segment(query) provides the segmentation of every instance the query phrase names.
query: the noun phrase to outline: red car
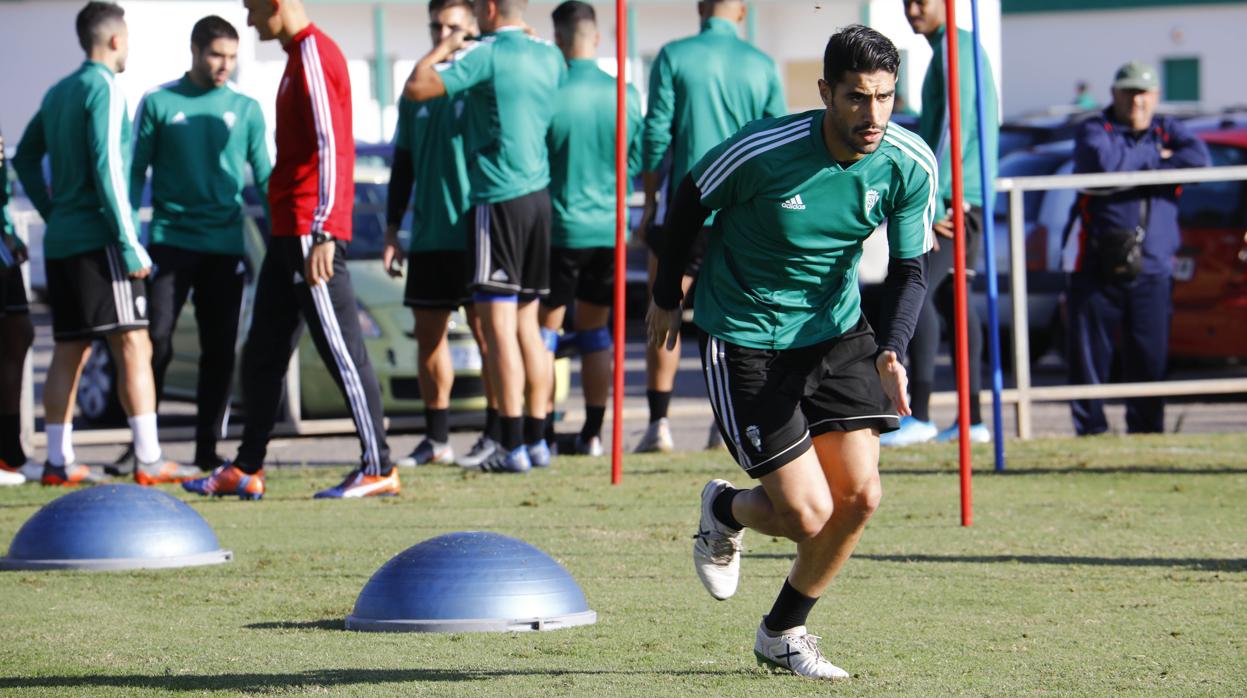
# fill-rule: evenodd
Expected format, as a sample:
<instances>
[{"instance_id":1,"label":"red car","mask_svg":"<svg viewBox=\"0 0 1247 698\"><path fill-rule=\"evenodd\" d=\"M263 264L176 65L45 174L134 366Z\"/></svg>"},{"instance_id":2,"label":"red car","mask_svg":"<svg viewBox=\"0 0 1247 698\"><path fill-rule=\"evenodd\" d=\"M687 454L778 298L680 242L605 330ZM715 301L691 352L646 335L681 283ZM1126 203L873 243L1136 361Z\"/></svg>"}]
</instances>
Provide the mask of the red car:
<instances>
[{"instance_id":1,"label":"red car","mask_svg":"<svg viewBox=\"0 0 1247 698\"><path fill-rule=\"evenodd\" d=\"M1175 357L1212 359L1247 358L1247 181L1226 181L1185 185L1180 200L1180 219L1182 243L1175 260L1174 275L1174 312L1171 328L1170 355ZM1247 166L1247 129L1224 130L1199 133L1209 147L1213 166Z\"/></svg>"}]
</instances>

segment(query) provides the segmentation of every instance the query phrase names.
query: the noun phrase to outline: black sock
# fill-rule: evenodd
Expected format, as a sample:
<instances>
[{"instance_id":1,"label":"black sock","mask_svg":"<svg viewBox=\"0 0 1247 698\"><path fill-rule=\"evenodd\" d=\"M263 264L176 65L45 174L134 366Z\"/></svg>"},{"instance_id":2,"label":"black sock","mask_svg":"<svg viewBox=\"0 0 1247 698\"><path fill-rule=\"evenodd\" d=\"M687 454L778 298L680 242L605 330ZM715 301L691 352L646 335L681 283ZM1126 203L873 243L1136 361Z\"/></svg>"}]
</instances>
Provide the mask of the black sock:
<instances>
[{"instance_id":1,"label":"black sock","mask_svg":"<svg viewBox=\"0 0 1247 698\"><path fill-rule=\"evenodd\" d=\"M551 448L555 447L557 443L557 435L555 429L555 414L552 410L547 415L544 421L544 437Z\"/></svg>"},{"instance_id":2,"label":"black sock","mask_svg":"<svg viewBox=\"0 0 1247 698\"><path fill-rule=\"evenodd\" d=\"M497 408L487 408L485 425L483 433L487 437L495 442L501 443L502 438L500 418Z\"/></svg>"},{"instance_id":3,"label":"black sock","mask_svg":"<svg viewBox=\"0 0 1247 698\"><path fill-rule=\"evenodd\" d=\"M585 422L580 433L581 440L586 442L590 440L594 437L600 436L606 408L605 406L586 406L586 417Z\"/></svg>"},{"instance_id":4,"label":"black sock","mask_svg":"<svg viewBox=\"0 0 1247 698\"><path fill-rule=\"evenodd\" d=\"M500 416L499 418L501 435L500 442L505 450L509 452L523 445L523 424L524 420L520 417L512 417Z\"/></svg>"},{"instance_id":5,"label":"black sock","mask_svg":"<svg viewBox=\"0 0 1247 698\"><path fill-rule=\"evenodd\" d=\"M21 442L21 418L19 413L10 415L0 415L0 457L11 467L20 467L26 463L26 457Z\"/></svg>"},{"instance_id":6,"label":"black sock","mask_svg":"<svg viewBox=\"0 0 1247 698\"><path fill-rule=\"evenodd\" d=\"M534 444L545 438L546 417L541 417L523 416L523 440L525 444Z\"/></svg>"},{"instance_id":7,"label":"black sock","mask_svg":"<svg viewBox=\"0 0 1247 698\"><path fill-rule=\"evenodd\" d=\"M764 623L767 629L774 633L805 625L809 614L818 599L805 596L791 586L787 578L770 612L764 619Z\"/></svg>"},{"instance_id":8,"label":"black sock","mask_svg":"<svg viewBox=\"0 0 1247 698\"><path fill-rule=\"evenodd\" d=\"M929 411L929 403L933 385L930 383L915 381L909 382L910 400L910 405L914 418L920 421L926 422L930 422Z\"/></svg>"},{"instance_id":9,"label":"black sock","mask_svg":"<svg viewBox=\"0 0 1247 698\"><path fill-rule=\"evenodd\" d=\"M732 502L736 495L743 491L731 487L727 487L715 497L712 503L712 514L723 524L737 530L745 528L734 516L731 508Z\"/></svg>"},{"instance_id":10,"label":"black sock","mask_svg":"<svg viewBox=\"0 0 1247 698\"><path fill-rule=\"evenodd\" d=\"M442 444L447 443L449 438L448 416L449 412L448 408L426 408L425 412L426 420L426 436L433 441Z\"/></svg>"},{"instance_id":11,"label":"black sock","mask_svg":"<svg viewBox=\"0 0 1247 698\"><path fill-rule=\"evenodd\" d=\"M668 416L668 409L672 394L671 391L646 390L646 394L649 408L650 422L655 422Z\"/></svg>"},{"instance_id":12,"label":"black sock","mask_svg":"<svg viewBox=\"0 0 1247 698\"><path fill-rule=\"evenodd\" d=\"M977 395L971 398L969 406L970 408L970 424L973 425L981 424L983 421L981 413L981 400Z\"/></svg>"}]
</instances>

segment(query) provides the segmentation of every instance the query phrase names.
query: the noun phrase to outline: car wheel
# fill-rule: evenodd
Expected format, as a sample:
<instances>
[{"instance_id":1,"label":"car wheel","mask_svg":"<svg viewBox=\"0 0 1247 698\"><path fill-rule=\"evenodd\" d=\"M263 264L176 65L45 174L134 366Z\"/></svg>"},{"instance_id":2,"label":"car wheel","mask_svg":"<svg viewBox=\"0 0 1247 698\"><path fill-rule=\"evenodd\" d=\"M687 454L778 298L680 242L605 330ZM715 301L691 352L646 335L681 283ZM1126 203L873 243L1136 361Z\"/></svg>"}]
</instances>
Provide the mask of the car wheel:
<instances>
[{"instance_id":1,"label":"car wheel","mask_svg":"<svg viewBox=\"0 0 1247 698\"><path fill-rule=\"evenodd\" d=\"M117 383L116 370L106 344L100 341L93 343L91 352L78 383L76 400L80 415L89 424L95 426L112 426L124 423L124 412L120 403Z\"/></svg>"}]
</instances>

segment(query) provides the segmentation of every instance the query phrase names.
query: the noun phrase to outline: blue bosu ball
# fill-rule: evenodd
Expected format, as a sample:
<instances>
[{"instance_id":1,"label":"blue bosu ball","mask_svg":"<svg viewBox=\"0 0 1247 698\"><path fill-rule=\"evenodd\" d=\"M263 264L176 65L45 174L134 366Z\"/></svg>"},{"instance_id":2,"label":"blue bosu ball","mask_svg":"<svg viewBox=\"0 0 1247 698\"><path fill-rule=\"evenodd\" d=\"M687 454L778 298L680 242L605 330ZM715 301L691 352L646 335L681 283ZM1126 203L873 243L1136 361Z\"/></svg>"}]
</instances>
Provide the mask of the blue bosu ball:
<instances>
[{"instance_id":1,"label":"blue bosu ball","mask_svg":"<svg viewBox=\"0 0 1247 698\"><path fill-rule=\"evenodd\" d=\"M46 504L27 521L13 538L7 557L0 559L0 569L19 570L62 569L108 570L181 567L223 563L232 559L232 552L221 549L213 530L194 509L178 499L156 489L127 484L96 486L75 491Z\"/></svg>"},{"instance_id":2,"label":"blue bosu ball","mask_svg":"<svg viewBox=\"0 0 1247 698\"><path fill-rule=\"evenodd\" d=\"M597 614L588 608L584 595L570 574L557 562L537 548L514 538L487 532L456 532L432 538L405 550L384 564L364 586L346 623L347 629L366 631L446 632L550 630L595 623Z\"/></svg>"}]
</instances>

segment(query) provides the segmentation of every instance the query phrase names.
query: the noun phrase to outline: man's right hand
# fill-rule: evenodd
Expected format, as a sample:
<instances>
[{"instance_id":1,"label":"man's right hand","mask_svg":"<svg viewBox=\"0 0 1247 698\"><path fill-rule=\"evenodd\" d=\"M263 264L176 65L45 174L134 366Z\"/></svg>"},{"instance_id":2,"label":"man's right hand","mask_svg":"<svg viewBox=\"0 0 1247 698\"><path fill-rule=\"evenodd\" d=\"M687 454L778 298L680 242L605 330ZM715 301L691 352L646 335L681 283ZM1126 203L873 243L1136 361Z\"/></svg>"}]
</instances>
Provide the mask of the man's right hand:
<instances>
[{"instance_id":1,"label":"man's right hand","mask_svg":"<svg viewBox=\"0 0 1247 698\"><path fill-rule=\"evenodd\" d=\"M682 308L678 307L671 310L666 310L658 307L652 299L646 316L648 343L659 350L665 347L668 352L674 350L682 322Z\"/></svg>"},{"instance_id":2,"label":"man's right hand","mask_svg":"<svg viewBox=\"0 0 1247 698\"><path fill-rule=\"evenodd\" d=\"M386 273L392 278L399 278L403 276L402 267L403 263L401 247L398 240L396 227L391 226L386 230L382 255L383 267Z\"/></svg>"},{"instance_id":3,"label":"man's right hand","mask_svg":"<svg viewBox=\"0 0 1247 698\"><path fill-rule=\"evenodd\" d=\"M131 272L128 274L129 278L137 280L146 278L150 275L151 267L145 267L137 271Z\"/></svg>"}]
</instances>

